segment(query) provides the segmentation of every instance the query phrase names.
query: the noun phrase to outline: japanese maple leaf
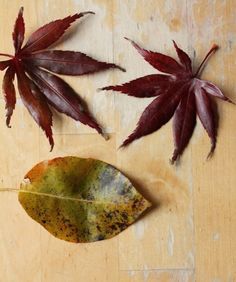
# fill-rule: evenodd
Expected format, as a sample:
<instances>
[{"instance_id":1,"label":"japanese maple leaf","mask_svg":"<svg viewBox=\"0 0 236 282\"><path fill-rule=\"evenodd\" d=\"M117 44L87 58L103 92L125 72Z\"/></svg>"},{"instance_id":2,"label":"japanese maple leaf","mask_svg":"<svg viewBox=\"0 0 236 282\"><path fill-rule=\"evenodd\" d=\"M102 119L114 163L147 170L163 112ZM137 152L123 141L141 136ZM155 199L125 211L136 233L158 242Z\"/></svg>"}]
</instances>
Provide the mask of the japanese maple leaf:
<instances>
[{"instance_id":1,"label":"japanese maple leaf","mask_svg":"<svg viewBox=\"0 0 236 282\"><path fill-rule=\"evenodd\" d=\"M0 70L6 70L3 80L3 91L6 104L6 124L10 128L10 121L16 102L15 88L13 82L16 75L19 93L23 103L31 115L37 123L44 131L48 139L52 149L54 145L52 134L52 113L50 107L52 107L61 113L63 113L76 120L97 130L97 132L103 135L102 129L89 112L84 102L70 86L63 80L52 73L67 75L82 75L96 72L110 68L116 68L125 71L115 64L100 62L80 52L53 50L44 50L53 44L61 37L74 21L88 14L94 14L92 11L81 13L51 22L43 26L34 32L29 38L25 45L22 47L24 39L25 27L23 16L23 8L21 8L15 23L13 34L12 33L15 51L15 55L11 55L0 53L0 56L5 56L11 59L0 62Z\"/></svg>"},{"instance_id":2,"label":"japanese maple leaf","mask_svg":"<svg viewBox=\"0 0 236 282\"><path fill-rule=\"evenodd\" d=\"M180 62L166 55L143 49L134 42L127 38L148 63L161 72L167 74L154 74L145 76L121 85L104 87L102 90L110 90L119 91L125 94L139 98L156 97L146 108L142 114L139 120L136 128L133 132L123 143L120 147L125 147L135 140L143 136L150 134L159 129L173 117L173 131L175 147L171 162L174 163L180 157L188 143L193 133L196 122L196 116L197 114L203 126L211 139L211 149L208 155L209 158L213 153L216 145L217 129L214 114L214 105L212 104L211 97L216 97L231 102L228 98L224 96L220 89L213 84L207 81L199 79L201 73L204 65L210 55L217 50L218 46L214 44L200 65L196 73L193 73L191 60L187 54L177 46L177 44L173 41L175 49L177 53Z\"/></svg>"}]
</instances>

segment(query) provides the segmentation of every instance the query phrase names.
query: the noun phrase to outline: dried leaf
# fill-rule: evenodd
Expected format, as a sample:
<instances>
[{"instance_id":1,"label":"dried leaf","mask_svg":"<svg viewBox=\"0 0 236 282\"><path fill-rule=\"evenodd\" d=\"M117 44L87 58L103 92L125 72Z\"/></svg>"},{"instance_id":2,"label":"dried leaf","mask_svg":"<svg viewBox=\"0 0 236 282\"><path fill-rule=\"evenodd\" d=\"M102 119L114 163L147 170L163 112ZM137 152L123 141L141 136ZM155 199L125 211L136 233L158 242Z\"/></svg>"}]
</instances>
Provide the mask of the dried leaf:
<instances>
[{"instance_id":1,"label":"dried leaf","mask_svg":"<svg viewBox=\"0 0 236 282\"><path fill-rule=\"evenodd\" d=\"M38 222L48 231L56 237L71 242L91 242L111 238L125 229L137 219L151 204L138 193L127 178L120 172L112 166L104 162L92 159L85 159L74 157L64 157L42 162L33 167L26 175L24 180L21 185L19 195L19 200L28 215Z\"/></svg>"},{"instance_id":2,"label":"dried leaf","mask_svg":"<svg viewBox=\"0 0 236 282\"><path fill-rule=\"evenodd\" d=\"M31 53L37 51L42 50L47 48L58 40L70 26L73 22L87 14L93 14L93 12L83 12L85 13L75 14L76 15L65 17L67 18L57 20L45 25L34 32L29 38L22 50L22 53Z\"/></svg>"},{"instance_id":3,"label":"dried leaf","mask_svg":"<svg viewBox=\"0 0 236 282\"><path fill-rule=\"evenodd\" d=\"M64 81L60 78L50 73L35 67L30 70L28 68L28 73L38 86L42 92L46 97L49 103L59 112L63 113L84 124L88 125L93 128L96 129L99 134L103 134L102 130L96 121L91 117L84 104L82 100L70 86Z\"/></svg>"},{"instance_id":4,"label":"dried leaf","mask_svg":"<svg viewBox=\"0 0 236 282\"><path fill-rule=\"evenodd\" d=\"M13 37L13 41L15 49L15 51L17 54L20 50L22 46L24 39L25 30L25 26L23 16L23 7L21 7L19 12L18 17L16 20L14 30L12 35Z\"/></svg>"},{"instance_id":5,"label":"dried leaf","mask_svg":"<svg viewBox=\"0 0 236 282\"><path fill-rule=\"evenodd\" d=\"M54 143L52 136L52 113L48 105L45 100L44 101L43 95L33 81L30 80L26 75L23 70L19 69L18 71L17 69L17 77L19 93L23 103L29 112L37 123L44 131L48 139L51 146L51 150L53 149Z\"/></svg>"},{"instance_id":6,"label":"dried leaf","mask_svg":"<svg viewBox=\"0 0 236 282\"><path fill-rule=\"evenodd\" d=\"M67 75L82 75L115 68L125 71L120 67L112 63L100 62L80 52L53 50L47 51L43 50L56 42L65 32L73 22L87 14L94 14L92 11L81 13L51 22L36 30L29 38L24 47L22 47L25 31L25 26L23 16L23 8L21 8L15 23L13 34L12 33L15 50L15 56L0 53L0 56L10 57L12 59L5 61L0 61L0 70L4 70L8 68L5 74L3 84L3 89L5 97L7 113L6 114L8 127L15 105L14 73L17 73L18 89L23 103L39 126L44 130L52 149L54 144L52 133L52 113L48 105L53 107L58 111L65 114L78 121L93 128L106 139L108 138L103 132L100 126L89 112L85 103L71 87L62 79L40 68L43 68L55 73Z\"/></svg>"},{"instance_id":7,"label":"dried leaf","mask_svg":"<svg viewBox=\"0 0 236 282\"><path fill-rule=\"evenodd\" d=\"M210 100L210 96L219 98L232 103L228 98L224 96L220 89L211 83L197 78L199 77L205 63L210 55L217 50L218 46L214 45L208 53L200 65L196 73L192 73L192 65L191 60L187 54L177 46L177 44L173 41L180 63L174 59L163 54L146 50L140 47L134 42L128 39L148 63L158 70L167 74L150 75L136 79L122 85L110 86L102 88L102 90L112 90L121 92L131 96L142 98L145 97L156 97L144 111L139 120L136 128L130 136L123 142L122 147L126 146L135 140L143 136L150 134L157 130L174 116L173 127L175 148L171 162L173 163L179 159L191 137L196 123L196 112L199 117L211 140L212 146L208 158L214 151L216 143L217 128L214 122L214 113L213 106Z\"/></svg>"},{"instance_id":8,"label":"dried leaf","mask_svg":"<svg viewBox=\"0 0 236 282\"><path fill-rule=\"evenodd\" d=\"M6 72L3 79L3 90L5 101L6 106L5 107L7 111L6 114L6 124L9 128L10 126L10 120L13 113L13 111L15 108L16 101L16 97L15 88L13 83L15 74L15 71L12 65L6 70Z\"/></svg>"},{"instance_id":9,"label":"dried leaf","mask_svg":"<svg viewBox=\"0 0 236 282\"><path fill-rule=\"evenodd\" d=\"M32 64L33 65L44 68L50 71L58 74L67 75L82 75L96 72L104 70L108 68L118 68L123 69L119 67L114 64L109 64L104 62L100 62L90 57L83 53L79 52L67 51L54 50L50 51L44 51L29 55L25 59L28 65Z\"/></svg>"}]
</instances>

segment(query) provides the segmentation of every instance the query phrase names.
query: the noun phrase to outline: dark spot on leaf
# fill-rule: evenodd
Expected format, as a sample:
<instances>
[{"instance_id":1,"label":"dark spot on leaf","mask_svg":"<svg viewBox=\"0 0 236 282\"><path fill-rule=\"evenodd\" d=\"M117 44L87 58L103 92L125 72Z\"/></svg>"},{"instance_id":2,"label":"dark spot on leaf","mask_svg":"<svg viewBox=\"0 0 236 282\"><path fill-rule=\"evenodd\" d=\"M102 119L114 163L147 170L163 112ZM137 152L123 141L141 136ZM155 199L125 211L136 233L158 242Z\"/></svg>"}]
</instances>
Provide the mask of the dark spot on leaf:
<instances>
[{"instance_id":1,"label":"dark spot on leaf","mask_svg":"<svg viewBox=\"0 0 236 282\"><path fill-rule=\"evenodd\" d=\"M113 224L110 226L112 230L116 230L117 228L118 227L114 224Z\"/></svg>"},{"instance_id":2,"label":"dark spot on leaf","mask_svg":"<svg viewBox=\"0 0 236 282\"><path fill-rule=\"evenodd\" d=\"M99 235L96 237L95 238L96 241L104 240L105 238L105 236L103 235Z\"/></svg>"},{"instance_id":3,"label":"dark spot on leaf","mask_svg":"<svg viewBox=\"0 0 236 282\"><path fill-rule=\"evenodd\" d=\"M121 214L124 219L127 220L128 218L127 214L125 212L121 212L123 213Z\"/></svg>"}]
</instances>

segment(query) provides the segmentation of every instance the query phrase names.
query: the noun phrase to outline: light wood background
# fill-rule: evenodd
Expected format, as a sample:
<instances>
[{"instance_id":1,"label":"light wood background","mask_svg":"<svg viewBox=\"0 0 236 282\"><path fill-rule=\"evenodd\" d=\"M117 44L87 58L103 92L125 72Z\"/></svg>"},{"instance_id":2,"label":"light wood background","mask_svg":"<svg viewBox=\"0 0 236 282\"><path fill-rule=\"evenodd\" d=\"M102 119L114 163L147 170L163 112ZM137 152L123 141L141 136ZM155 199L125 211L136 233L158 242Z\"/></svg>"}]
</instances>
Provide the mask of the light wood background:
<instances>
[{"instance_id":1,"label":"light wood background","mask_svg":"<svg viewBox=\"0 0 236 282\"><path fill-rule=\"evenodd\" d=\"M24 6L27 36L38 27L50 21L77 12L89 10L96 12L94 16L87 16L74 26L64 42L60 41L58 48L83 51L98 59L118 63L127 69L126 74L116 70L83 77L64 77L88 103L91 110L110 135L110 140L106 142L94 131L64 116L55 115L54 122L55 149L49 154L49 146L46 139L18 98L11 129L6 128L5 119L4 100L0 98L0 130L1 134L0 151L0 179L1 187L16 188L27 171L39 161L57 156L71 155L101 159L115 165L131 178L141 192L155 204L152 211L117 237L110 240L89 244L74 244L61 241L53 237L38 224L29 218L18 202L16 193L0 193L0 282L145 282L236 282L236 110L235 106L217 101L220 117L217 148L214 157L209 161L205 161L211 143L199 122L189 145L182 158L181 164L177 167L171 166L169 162L173 149L171 122L158 132L134 143L126 150L116 150L122 141L133 129L142 111L152 99L138 99L113 93L97 93L97 88L111 84L120 83L155 72L123 37L127 36L147 48L176 56L171 40L176 40L183 49L193 58L195 68L213 43L217 43L221 48L210 60L203 74L204 79L213 81L231 98L236 102L236 22L235 17L236 1L232 0L66 0L23 0L0 0L0 51L5 52L13 52L11 36L14 22L20 6Z\"/></svg>"}]
</instances>

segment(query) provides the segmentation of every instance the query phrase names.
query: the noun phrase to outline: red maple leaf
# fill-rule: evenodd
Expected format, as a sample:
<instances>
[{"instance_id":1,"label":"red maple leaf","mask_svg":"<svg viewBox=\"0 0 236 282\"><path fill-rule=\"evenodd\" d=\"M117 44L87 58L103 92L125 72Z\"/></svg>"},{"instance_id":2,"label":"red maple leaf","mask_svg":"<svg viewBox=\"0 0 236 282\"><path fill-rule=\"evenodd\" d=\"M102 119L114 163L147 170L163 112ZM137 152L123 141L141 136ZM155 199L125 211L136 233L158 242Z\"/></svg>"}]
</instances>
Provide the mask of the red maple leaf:
<instances>
[{"instance_id":1,"label":"red maple leaf","mask_svg":"<svg viewBox=\"0 0 236 282\"><path fill-rule=\"evenodd\" d=\"M52 113L50 107L55 108L58 112L66 114L72 118L97 130L97 132L103 135L102 129L89 112L84 102L70 86L63 80L59 77L53 74L52 72L65 75L82 75L96 72L110 68L117 68L123 71L125 70L114 64L100 62L80 52L52 50L45 50L59 39L70 26L73 22L87 14L94 14L92 11L81 13L51 22L43 26L34 32L29 38L25 45L22 47L24 39L25 27L23 16L23 8L21 8L15 23L13 34L12 33L15 52L14 56L6 54L0 53L0 56L10 57L10 60L0 62L0 70L6 70L3 80L3 89L6 106L6 124L10 128L10 121L16 102L15 88L13 82L16 74L19 93L23 103L31 115L37 123L44 131L50 143L52 151L54 144L52 133Z\"/></svg>"},{"instance_id":2,"label":"red maple leaf","mask_svg":"<svg viewBox=\"0 0 236 282\"><path fill-rule=\"evenodd\" d=\"M187 54L177 46L177 44L173 41L175 49L177 53L180 62L166 55L143 49L134 42L126 38L138 51L142 55L144 59L156 69L167 74L154 74L142 77L121 85L104 87L102 90L112 90L121 92L128 95L140 98L153 97L157 97L146 107L139 120L136 128L133 132L123 143L120 147L125 147L135 140L146 135L150 134L159 129L173 117L173 131L175 147L171 162L173 163L180 158L192 135L196 122L196 116L197 114L203 126L211 139L211 149L208 155L209 158L213 153L216 145L217 128L214 113L214 105L212 104L211 97L216 97L231 102L228 98L224 96L220 89L213 84L207 81L199 79L201 73L204 65L210 55L218 49L218 45L213 45L195 73L193 73L191 60Z\"/></svg>"}]
</instances>

